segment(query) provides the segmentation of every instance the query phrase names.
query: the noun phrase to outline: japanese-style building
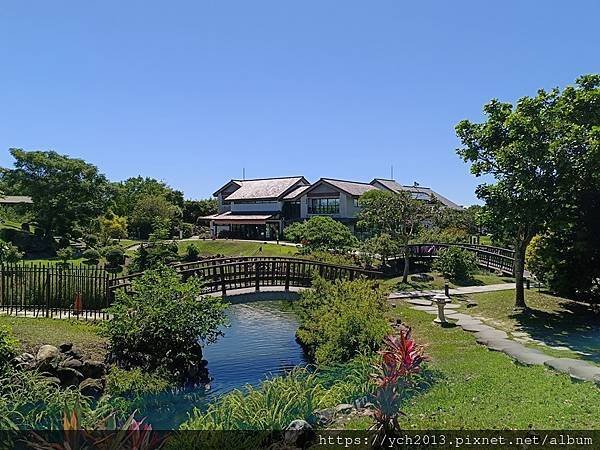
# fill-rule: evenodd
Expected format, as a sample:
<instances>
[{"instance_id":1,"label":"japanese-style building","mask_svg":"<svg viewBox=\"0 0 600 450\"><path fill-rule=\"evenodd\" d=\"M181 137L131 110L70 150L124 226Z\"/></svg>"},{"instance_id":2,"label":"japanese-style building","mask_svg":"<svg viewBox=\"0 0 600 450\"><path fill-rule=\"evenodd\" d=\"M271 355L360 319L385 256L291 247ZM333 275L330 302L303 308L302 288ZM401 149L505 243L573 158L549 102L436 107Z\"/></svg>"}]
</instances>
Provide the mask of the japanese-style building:
<instances>
[{"instance_id":1,"label":"japanese-style building","mask_svg":"<svg viewBox=\"0 0 600 450\"><path fill-rule=\"evenodd\" d=\"M443 206L454 209L461 209L461 207L429 188L416 185L409 186L401 185L394 180L375 178L370 183L326 178L322 178L312 184L302 176L242 180L231 180L213 194L218 199L219 213L202 218L209 223L213 236L247 239L275 239L282 235L283 228L293 222L319 215L329 216L345 224L354 232L360 206L358 201L361 195L370 190L377 189L395 192L408 191L417 199L428 202L439 201Z\"/></svg>"}]
</instances>

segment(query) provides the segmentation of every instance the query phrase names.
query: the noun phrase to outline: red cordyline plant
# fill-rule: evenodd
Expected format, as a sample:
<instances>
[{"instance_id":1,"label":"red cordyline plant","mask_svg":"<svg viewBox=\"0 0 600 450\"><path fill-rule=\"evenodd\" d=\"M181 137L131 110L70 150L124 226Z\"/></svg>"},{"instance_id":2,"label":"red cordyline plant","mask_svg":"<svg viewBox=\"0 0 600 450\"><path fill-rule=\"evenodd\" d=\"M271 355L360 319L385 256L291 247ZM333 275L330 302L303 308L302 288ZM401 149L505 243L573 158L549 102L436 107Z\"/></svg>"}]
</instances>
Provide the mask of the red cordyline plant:
<instances>
[{"instance_id":1,"label":"red cordyline plant","mask_svg":"<svg viewBox=\"0 0 600 450\"><path fill-rule=\"evenodd\" d=\"M106 450L120 450L124 449L139 450L156 450L161 448L164 444L166 436L160 436L152 430L152 426L143 422L145 419L138 421L134 419L135 411L122 425L118 424L115 415L111 414L94 426L94 431L90 432L82 429L81 420L81 413L77 407L70 411L65 411L63 418L63 443L57 443L49 442L37 433L33 433L32 440L25 442L28 446L36 450L89 450L93 449Z\"/></svg>"},{"instance_id":2,"label":"red cordyline plant","mask_svg":"<svg viewBox=\"0 0 600 450\"><path fill-rule=\"evenodd\" d=\"M421 364L426 358L423 353L423 347L416 344L411 335L411 330L409 329L397 335L388 336L384 340L384 349L379 352L381 359L380 365L376 366L377 372L372 376L377 387L374 416L376 422L373 427L383 433L390 434L400 429L398 418L402 413L400 409L403 391L412 383L412 376L421 370Z\"/></svg>"}]
</instances>

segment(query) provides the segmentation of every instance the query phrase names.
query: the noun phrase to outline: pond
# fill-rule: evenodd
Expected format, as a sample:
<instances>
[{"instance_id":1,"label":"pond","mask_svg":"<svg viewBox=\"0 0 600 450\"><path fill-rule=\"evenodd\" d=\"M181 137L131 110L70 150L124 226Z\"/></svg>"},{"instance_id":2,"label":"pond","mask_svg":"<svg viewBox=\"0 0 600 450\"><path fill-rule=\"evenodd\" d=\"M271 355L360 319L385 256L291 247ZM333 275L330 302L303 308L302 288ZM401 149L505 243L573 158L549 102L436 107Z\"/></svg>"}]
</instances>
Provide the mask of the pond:
<instances>
[{"instance_id":1,"label":"pond","mask_svg":"<svg viewBox=\"0 0 600 450\"><path fill-rule=\"evenodd\" d=\"M230 326L223 329L225 334L215 343L209 345L204 348L204 357L208 362L209 375L213 378L208 391L201 389L193 391L175 392L150 400L142 412L154 429L175 429L188 418L188 413L194 406L204 410L209 403L225 393L248 384L257 385L267 377L282 374L296 366L307 364L305 356L301 348L295 340L295 333L298 327L297 318L290 308L288 302L271 300L239 304L231 304L227 311Z\"/></svg>"}]
</instances>

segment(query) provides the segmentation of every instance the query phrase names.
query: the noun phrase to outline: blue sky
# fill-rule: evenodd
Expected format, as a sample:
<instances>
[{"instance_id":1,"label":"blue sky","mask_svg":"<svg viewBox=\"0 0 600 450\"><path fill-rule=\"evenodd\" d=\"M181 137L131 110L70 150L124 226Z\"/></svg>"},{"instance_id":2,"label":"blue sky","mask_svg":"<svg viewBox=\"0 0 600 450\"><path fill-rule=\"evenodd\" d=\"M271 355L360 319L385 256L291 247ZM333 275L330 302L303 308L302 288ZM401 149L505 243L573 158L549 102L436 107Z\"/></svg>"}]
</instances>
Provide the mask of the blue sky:
<instances>
[{"instance_id":1,"label":"blue sky","mask_svg":"<svg viewBox=\"0 0 600 450\"><path fill-rule=\"evenodd\" d=\"M461 204L475 203L474 188L478 183L455 153L454 125L461 119L481 120L481 106L492 98L513 101L538 89L570 84L581 74L600 71L600 37L597 21L600 16L600 1L407 2L393 1L177 1L28 2L4 0L0 6L0 166L12 164L7 148L50 149L93 162L114 181L141 174L162 179L191 198L206 197L230 178L240 178L244 166L247 178L303 174L312 182L322 176L369 181L375 177L389 177L391 163L397 180L406 184L416 181L430 186Z\"/></svg>"}]
</instances>

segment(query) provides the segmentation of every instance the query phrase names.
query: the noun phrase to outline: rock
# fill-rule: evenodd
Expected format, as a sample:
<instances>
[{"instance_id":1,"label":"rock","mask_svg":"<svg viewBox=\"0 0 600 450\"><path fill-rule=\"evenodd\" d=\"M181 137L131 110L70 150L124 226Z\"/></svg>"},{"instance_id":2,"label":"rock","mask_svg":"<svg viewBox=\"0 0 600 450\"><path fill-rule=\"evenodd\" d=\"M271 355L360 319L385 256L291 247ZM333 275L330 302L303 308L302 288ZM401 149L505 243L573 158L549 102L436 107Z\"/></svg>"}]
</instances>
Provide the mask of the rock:
<instances>
[{"instance_id":1,"label":"rock","mask_svg":"<svg viewBox=\"0 0 600 450\"><path fill-rule=\"evenodd\" d=\"M284 443L288 445L294 445L292 446L303 448L305 444L309 442L313 438L314 434L312 427L309 423L300 419L298 419L291 422L285 430L284 435Z\"/></svg>"},{"instance_id":2,"label":"rock","mask_svg":"<svg viewBox=\"0 0 600 450\"><path fill-rule=\"evenodd\" d=\"M75 369L62 367L57 370L57 375L60 380L62 386L77 386L84 378L83 374Z\"/></svg>"},{"instance_id":3,"label":"rock","mask_svg":"<svg viewBox=\"0 0 600 450\"><path fill-rule=\"evenodd\" d=\"M65 353L71 350L73 346L73 343L63 343L59 345L59 349L61 353Z\"/></svg>"},{"instance_id":4,"label":"rock","mask_svg":"<svg viewBox=\"0 0 600 450\"><path fill-rule=\"evenodd\" d=\"M59 364L59 367L72 368L72 369L81 370L81 369L84 365L85 364L81 361L77 359L70 358L63 361Z\"/></svg>"},{"instance_id":5,"label":"rock","mask_svg":"<svg viewBox=\"0 0 600 450\"><path fill-rule=\"evenodd\" d=\"M85 396L98 398L103 392L104 390L104 380L99 380L90 378L86 378L79 384L80 392Z\"/></svg>"},{"instance_id":6,"label":"rock","mask_svg":"<svg viewBox=\"0 0 600 450\"><path fill-rule=\"evenodd\" d=\"M429 281L433 281L434 279L433 277L425 273L420 273L418 274L412 275L411 278L412 281L421 281L425 282Z\"/></svg>"},{"instance_id":7,"label":"rock","mask_svg":"<svg viewBox=\"0 0 600 450\"><path fill-rule=\"evenodd\" d=\"M36 360L41 363L47 363L58 357L59 351L57 347L50 345L42 345L38 351L36 356Z\"/></svg>"},{"instance_id":8,"label":"rock","mask_svg":"<svg viewBox=\"0 0 600 450\"><path fill-rule=\"evenodd\" d=\"M79 360L83 359L83 356L79 350L74 347L73 347L69 350L64 352L65 355L71 357L75 359L79 359Z\"/></svg>"},{"instance_id":9,"label":"rock","mask_svg":"<svg viewBox=\"0 0 600 450\"><path fill-rule=\"evenodd\" d=\"M328 409L323 409L314 411L314 414L318 425L322 426L332 423L335 416L335 410L332 408L326 408Z\"/></svg>"},{"instance_id":10,"label":"rock","mask_svg":"<svg viewBox=\"0 0 600 450\"><path fill-rule=\"evenodd\" d=\"M472 300L468 300L466 304L466 307L469 308L473 307L478 306L478 304L477 302Z\"/></svg>"},{"instance_id":11,"label":"rock","mask_svg":"<svg viewBox=\"0 0 600 450\"><path fill-rule=\"evenodd\" d=\"M600 367L590 364L582 364L577 366L571 367L569 371L571 378L581 381L594 381L596 377L596 379L600 379Z\"/></svg>"},{"instance_id":12,"label":"rock","mask_svg":"<svg viewBox=\"0 0 600 450\"><path fill-rule=\"evenodd\" d=\"M347 413L354 409L354 406L350 404L340 404L335 407L335 412L338 413Z\"/></svg>"},{"instance_id":13,"label":"rock","mask_svg":"<svg viewBox=\"0 0 600 450\"><path fill-rule=\"evenodd\" d=\"M59 385L61 384L61 380L57 377L49 376L45 378L47 381L54 384Z\"/></svg>"},{"instance_id":14,"label":"rock","mask_svg":"<svg viewBox=\"0 0 600 450\"><path fill-rule=\"evenodd\" d=\"M581 365L582 361L570 358L554 358L550 359L543 364L554 369L560 372L566 373L570 373L570 369L575 366Z\"/></svg>"},{"instance_id":15,"label":"rock","mask_svg":"<svg viewBox=\"0 0 600 450\"><path fill-rule=\"evenodd\" d=\"M36 364L36 357L29 353L23 353L15 357L12 362L17 367L23 369L31 369L35 368Z\"/></svg>"},{"instance_id":16,"label":"rock","mask_svg":"<svg viewBox=\"0 0 600 450\"><path fill-rule=\"evenodd\" d=\"M99 361L87 360L83 364L81 371L85 376L87 378L99 378L103 377L106 373L106 367L104 363Z\"/></svg>"}]
</instances>

